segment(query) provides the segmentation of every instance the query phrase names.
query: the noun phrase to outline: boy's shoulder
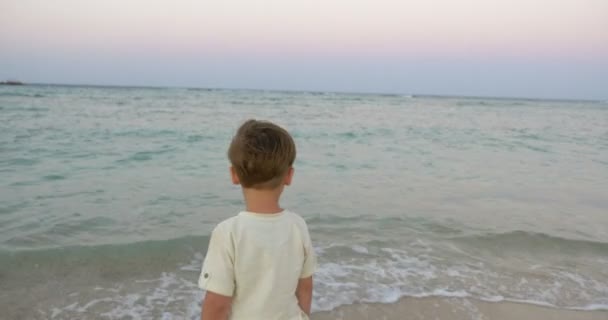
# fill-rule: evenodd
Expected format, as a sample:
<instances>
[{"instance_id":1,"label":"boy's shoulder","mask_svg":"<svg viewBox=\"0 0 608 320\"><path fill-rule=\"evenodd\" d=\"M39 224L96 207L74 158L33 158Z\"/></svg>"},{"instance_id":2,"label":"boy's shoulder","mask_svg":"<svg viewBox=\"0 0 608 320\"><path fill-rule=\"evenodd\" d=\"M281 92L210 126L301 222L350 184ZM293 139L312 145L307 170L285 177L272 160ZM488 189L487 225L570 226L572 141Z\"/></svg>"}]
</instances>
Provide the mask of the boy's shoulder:
<instances>
[{"instance_id":1,"label":"boy's shoulder","mask_svg":"<svg viewBox=\"0 0 608 320\"><path fill-rule=\"evenodd\" d=\"M213 230L214 233L219 232L225 233L232 229L238 217L238 215L237 215L226 219L217 224Z\"/></svg>"},{"instance_id":2,"label":"boy's shoulder","mask_svg":"<svg viewBox=\"0 0 608 320\"><path fill-rule=\"evenodd\" d=\"M298 214L288 210L285 210L284 214L293 224L297 226L301 233L308 234L308 226L305 219L301 216Z\"/></svg>"},{"instance_id":3,"label":"boy's shoulder","mask_svg":"<svg viewBox=\"0 0 608 320\"><path fill-rule=\"evenodd\" d=\"M236 215L226 219L217 224L215 228L214 227L214 232L230 233L232 231L240 224L243 219L247 219L247 212L242 211ZM281 218L289 220L295 223L301 227L307 228L307 224L304 218L290 210L284 210L277 218ZM273 217L267 217L272 219ZM267 219L266 218L261 219Z\"/></svg>"},{"instance_id":4,"label":"boy's shoulder","mask_svg":"<svg viewBox=\"0 0 608 320\"><path fill-rule=\"evenodd\" d=\"M287 209L285 213L291 216L291 218L295 220L296 222L302 226L306 226L307 225L305 219L301 216L298 214L288 210Z\"/></svg>"}]
</instances>

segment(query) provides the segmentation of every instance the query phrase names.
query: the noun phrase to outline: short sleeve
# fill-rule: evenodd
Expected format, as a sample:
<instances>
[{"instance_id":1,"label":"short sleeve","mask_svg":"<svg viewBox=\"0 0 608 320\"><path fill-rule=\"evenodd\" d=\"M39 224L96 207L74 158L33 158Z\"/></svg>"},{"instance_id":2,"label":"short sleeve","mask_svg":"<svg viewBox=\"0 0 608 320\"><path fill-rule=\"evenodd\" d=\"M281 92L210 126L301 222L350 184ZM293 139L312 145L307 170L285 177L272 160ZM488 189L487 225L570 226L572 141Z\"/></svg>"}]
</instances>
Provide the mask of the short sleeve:
<instances>
[{"instance_id":1,"label":"short sleeve","mask_svg":"<svg viewBox=\"0 0 608 320\"><path fill-rule=\"evenodd\" d=\"M317 260L316 255L313 248L308 228L305 223L303 232L304 248L304 252L305 254L303 266L300 276L301 279L309 277L313 275L316 270L317 266Z\"/></svg>"},{"instance_id":2,"label":"short sleeve","mask_svg":"<svg viewBox=\"0 0 608 320\"><path fill-rule=\"evenodd\" d=\"M202 268L198 283L200 288L209 291L222 295L232 297L235 288L234 265L234 250L229 235L219 228L217 226L212 233L210 240L208 250Z\"/></svg>"}]
</instances>

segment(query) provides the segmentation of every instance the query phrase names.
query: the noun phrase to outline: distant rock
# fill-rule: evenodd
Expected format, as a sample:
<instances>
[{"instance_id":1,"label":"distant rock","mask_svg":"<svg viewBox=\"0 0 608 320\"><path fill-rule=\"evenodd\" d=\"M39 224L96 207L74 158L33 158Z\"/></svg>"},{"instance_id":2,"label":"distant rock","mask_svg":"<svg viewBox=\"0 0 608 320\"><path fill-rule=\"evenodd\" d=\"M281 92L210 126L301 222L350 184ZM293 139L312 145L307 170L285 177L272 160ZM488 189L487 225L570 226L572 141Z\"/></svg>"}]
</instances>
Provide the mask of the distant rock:
<instances>
[{"instance_id":1,"label":"distant rock","mask_svg":"<svg viewBox=\"0 0 608 320\"><path fill-rule=\"evenodd\" d=\"M8 81L4 81L0 82L0 85L24 85L24 83L20 81L14 80L6 80Z\"/></svg>"}]
</instances>

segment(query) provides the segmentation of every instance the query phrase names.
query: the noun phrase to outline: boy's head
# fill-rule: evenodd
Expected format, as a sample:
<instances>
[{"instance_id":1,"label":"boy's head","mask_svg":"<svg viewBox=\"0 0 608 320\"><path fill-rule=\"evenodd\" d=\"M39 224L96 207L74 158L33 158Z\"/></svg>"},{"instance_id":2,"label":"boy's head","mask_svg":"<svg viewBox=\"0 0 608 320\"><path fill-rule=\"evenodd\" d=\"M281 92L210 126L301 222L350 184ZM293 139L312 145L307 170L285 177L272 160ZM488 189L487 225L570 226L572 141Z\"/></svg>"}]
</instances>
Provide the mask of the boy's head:
<instances>
[{"instance_id":1,"label":"boy's head","mask_svg":"<svg viewBox=\"0 0 608 320\"><path fill-rule=\"evenodd\" d=\"M290 183L292 168L296 155L296 149L294 141L286 130L270 122L253 120L248 120L239 128L230 145L228 152L228 156L232 165L233 182L241 184L244 188L267 189L274 189Z\"/></svg>"}]
</instances>

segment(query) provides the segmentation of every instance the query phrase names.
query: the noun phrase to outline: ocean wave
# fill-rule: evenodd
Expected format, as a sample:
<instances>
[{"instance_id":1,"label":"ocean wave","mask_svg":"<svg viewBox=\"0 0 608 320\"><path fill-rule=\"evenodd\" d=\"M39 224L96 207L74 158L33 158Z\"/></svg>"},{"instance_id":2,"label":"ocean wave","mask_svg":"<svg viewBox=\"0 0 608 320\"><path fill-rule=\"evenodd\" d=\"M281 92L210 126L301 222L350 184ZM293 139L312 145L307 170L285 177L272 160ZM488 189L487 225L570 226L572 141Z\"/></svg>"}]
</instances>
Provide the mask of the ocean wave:
<instances>
[{"instance_id":1,"label":"ocean wave","mask_svg":"<svg viewBox=\"0 0 608 320\"><path fill-rule=\"evenodd\" d=\"M449 239L459 242L464 242L478 246L482 246L487 249L498 249L515 248L518 250L533 250L547 252L553 251L568 252L582 252L589 251L603 255L608 255L608 243L586 239L578 239L555 236L539 232L534 232L518 230L501 233L487 233L452 237Z\"/></svg>"},{"instance_id":2,"label":"ocean wave","mask_svg":"<svg viewBox=\"0 0 608 320\"><path fill-rule=\"evenodd\" d=\"M334 262L322 263L316 276L314 309L326 311L345 305L361 302L370 303L393 303L405 297L453 297L478 299L493 302L507 301L537 304L556 308L590 310L604 310L608 303L604 297L608 297L608 286L599 279L594 279L584 274L579 274L574 271L566 272L555 272L549 271L536 275L506 271L493 270L483 263L447 263L435 259L430 255L411 255L404 251L393 249L384 249L391 256L383 258L371 258L363 253L364 259L349 258L348 263L338 263ZM352 251L359 251L355 246Z\"/></svg>"},{"instance_id":3,"label":"ocean wave","mask_svg":"<svg viewBox=\"0 0 608 320\"><path fill-rule=\"evenodd\" d=\"M157 129L158 130L150 129L142 129L134 130L130 129L128 130L113 132L112 135L118 137L126 137L149 138L154 138L158 137L167 136L177 135L181 132L177 130Z\"/></svg>"},{"instance_id":4,"label":"ocean wave","mask_svg":"<svg viewBox=\"0 0 608 320\"><path fill-rule=\"evenodd\" d=\"M441 221L421 216L391 216L365 215L341 216L328 214L307 217L306 222L315 228L317 232L335 232L334 228L338 228L342 231L349 230L347 231L363 229L361 232L369 232L368 228L370 225L381 230L387 234L393 232L402 233L407 232L436 234L441 237L445 237L461 235L465 232L466 228L455 222L449 221Z\"/></svg>"},{"instance_id":5,"label":"ocean wave","mask_svg":"<svg viewBox=\"0 0 608 320\"><path fill-rule=\"evenodd\" d=\"M50 111L50 108L44 107L37 107L33 106L29 107L20 107L14 106L6 107L6 106L2 108L7 111L24 112L45 112Z\"/></svg>"},{"instance_id":6,"label":"ocean wave","mask_svg":"<svg viewBox=\"0 0 608 320\"><path fill-rule=\"evenodd\" d=\"M14 166L32 166L39 163L41 161L40 159L24 158L10 158L8 159L0 160L0 164L1 166L5 166L8 168L10 168Z\"/></svg>"},{"instance_id":7,"label":"ocean wave","mask_svg":"<svg viewBox=\"0 0 608 320\"><path fill-rule=\"evenodd\" d=\"M384 247L382 242L356 242L320 245L315 248L320 262L315 278L313 311L332 310L340 306L356 303L393 303L408 297L422 298L427 297L476 299L491 302L506 301L533 304L556 308L580 310L608 310L608 285L585 274L561 269L539 274L521 274L507 270L497 270L482 262L444 259L428 241L418 240L405 248ZM194 319L200 316L200 305L203 295L196 283L209 237L185 237L166 241L147 241L137 243L88 247L84 246L9 253L0 251L0 270L7 288L37 283L61 283L64 290L72 290L78 294L57 299L42 299L52 305L37 308L46 311L49 319L86 318L93 314L114 318L129 317L135 319L169 319L173 318Z\"/></svg>"},{"instance_id":8,"label":"ocean wave","mask_svg":"<svg viewBox=\"0 0 608 320\"><path fill-rule=\"evenodd\" d=\"M153 150L145 151L139 151L134 153L128 157L122 159L116 160L116 163L123 163L134 162L147 161L152 159L157 156L177 151L178 149L173 147L163 146L162 149Z\"/></svg>"},{"instance_id":9,"label":"ocean wave","mask_svg":"<svg viewBox=\"0 0 608 320\"><path fill-rule=\"evenodd\" d=\"M43 98L46 96L43 94L37 93L33 93L13 92L1 92L0 90L0 97L18 97L37 98Z\"/></svg>"},{"instance_id":10,"label":"ocean wave","mask_svg":"<svg viewBox=\"0 0 608 320\"><path fill-rule=\"evenodd\" d=\"M226 89L212 88L188 88L185 90L190 91L194 91L211 92L217 92L226 91Z\"/></svg>"},{"instance_id":11,"label":"ocean wave","mask_svg":"<svg viewBox=\"0 0 608 320\"><path fill-rule=\"evenodd\" d=\"M198 288L197 284L188 277L188 273L164 272L157 278L137 280L137 290L123 286L113 287L107 287L97 286L93 288L98 297L88 300L73 302L67 305L54 305L47 314L50 319L96 319L100 318L119 319L127 318L132 319L200 319L201 302L203 297L203 291ZM96 315L91 317L88 315Z\"/></svg>"},{"instance_id":12,"label":"ocean wave","mask_svg":"<svg viewBox=\"0 0 608 320\"><path fill-rule=\"evenodd\" d=\"M53 247L38 249L28 249L14 250L0 249L0 271L12 270L18 276L26 271L18 268L12 269L24 262L45 264L49 263L56 264L60 267L68 267L83 268L92 267L101 260L105 261L109 259L117 263L111 266L118 271L122 268L129 268L129 263L135 263L139 260L146 260L158 258L158 262L162 263L168 252L181 253L186 260L192 253L206 250L210 236L186 236L172 239L160 240L151 240L127 243L123 243L92 245L82 245L62 247ZM91 218L81 224L100 223L107 223L108 218ZM77 264L71 265L69 264L78 260Z\"/></svg>"}]
</instances>

